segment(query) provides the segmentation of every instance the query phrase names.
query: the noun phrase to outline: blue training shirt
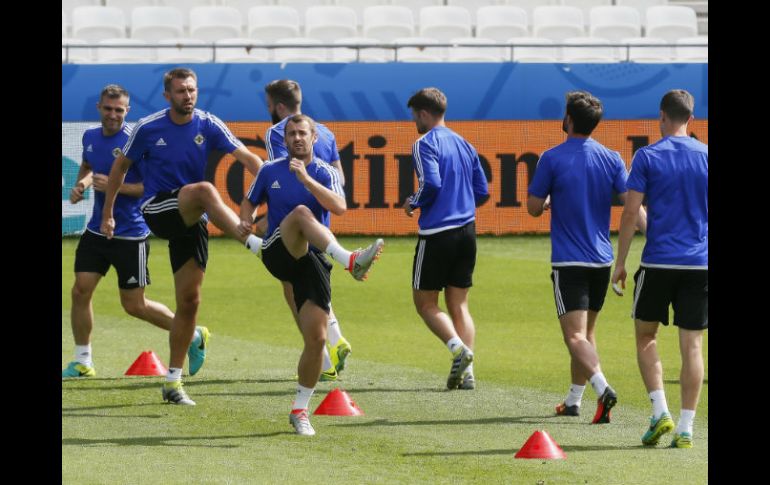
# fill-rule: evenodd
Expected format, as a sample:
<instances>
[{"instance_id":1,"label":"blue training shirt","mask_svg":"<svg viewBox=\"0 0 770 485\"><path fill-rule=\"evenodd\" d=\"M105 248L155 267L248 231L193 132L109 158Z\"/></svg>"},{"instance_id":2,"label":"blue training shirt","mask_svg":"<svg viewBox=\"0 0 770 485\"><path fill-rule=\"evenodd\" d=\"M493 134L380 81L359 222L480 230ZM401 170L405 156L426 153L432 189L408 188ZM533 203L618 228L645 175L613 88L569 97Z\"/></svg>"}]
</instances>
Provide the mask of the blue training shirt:
<instances>
[{"instance_id":1,"label":"blue training shirt","mask_svg":"<svg viewBox=\"0 0 770 485\"><path fill-rule=\"evenodd\" d=\"M427 235L463 226L475 220L476 203L482 201L488 194L487 180L481 166L478 154L474 147L460 136L445 126L436 126L416 141L413 146L413 162L418 178L418 189L412 198L411 207L420 209L418 234Z\"/></svg>"},{"instance_id":2,"label":"blue training shirt","mask_svg":"<svg viewBox=\"0 0 770 485\"><path fill-rule=\"evenodd\" d=\"M636 151L627 185L629 189L646 194L648 202L647 209L647 238L641 260L644 266L679 269L708 269L708 146L690 136L670 136Z\"/></svg>"},{"instance_id":3,"label":"blue training shirt","mask_svg":"<svg viewBox=\"0 0 770 485\"><path fill-rule=\"evenodd\" d=\"M268 224L264 239L268 239L279 226L285 217L297 206L304 205L310 209L318 221L323 222L324 217L329 218L329 211L324 208L310 191L297 179L296 175L289 170L289 159L285 157L266 162L260 169L246 196L250 202L256 206L264 202L268 204L267 214ZM335 169L318 158L314 158L312 162L306 166L306 170L310 177L344 198L344 194L338 173Z\"/></svg>"},{"instance_id":4,"label":"blue training shirt","mask_svg":"<svg viewBox=\"0 0 770 485\"><path fill-rule=\"evenodd\" d=\"M610 150L591 138L569 137L566 141L544 152L538 162L533 179L527 192L541 199L551 195L551 218L552 266L576 266L599 267L611 266L614 257L609 236L610 211L613 193L625 193L627 176L625 165L618 152Z\"/></svg>"},{"instance_id":5,"label":"blue training shirt","mask_svg":"<svg viewBox=\"0 0 770 485\"><path fill-rule=\"evenodd\" d=\"M104 136L101 125L87 129L84 133L82 139L82 160L89 164L94 174L109 175L114 161L121 151L131 133L131 128L124 123L121 129L116 133L110 136ZM114 237L118 239L144 239L149 234L149 230L140 211L140 198L117 194L114 206L114 214L115 226ZM93 233L104 237L100 230L105 193L94 190L94 202L92 216L87 226L87 230ZM125 183L140 183L142 179L137 168L131 165L125 177Z\"/></svg>"},{"instance_id":6,"label":"blue training shirt","mask_svg":"<svg viewBox=\"0 0 770 485\"><path fill-rule=\"evenodd\" d=\"M144 180L144 193L142 203L162 191L171 191L185 185L204 181L209 152L215 150L231 153L243 145L230 131L222 121L210 113L195 108L192 121L179 126L170 119L169 107L139 120L127 142L123 151L127 158L138 164Z\"/></svg>"}]
</instances>

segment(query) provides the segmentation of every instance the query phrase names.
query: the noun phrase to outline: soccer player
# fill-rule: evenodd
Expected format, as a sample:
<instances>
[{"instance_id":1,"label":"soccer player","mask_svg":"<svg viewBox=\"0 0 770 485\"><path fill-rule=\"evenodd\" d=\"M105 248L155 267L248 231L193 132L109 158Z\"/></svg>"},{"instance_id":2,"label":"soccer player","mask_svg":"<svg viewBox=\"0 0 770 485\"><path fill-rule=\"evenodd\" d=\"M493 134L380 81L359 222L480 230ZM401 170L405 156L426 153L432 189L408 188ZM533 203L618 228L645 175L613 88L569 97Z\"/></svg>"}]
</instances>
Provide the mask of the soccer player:
<instances>
[{"instance_id":1,"label":"soccer player","mask_svg":"<svg viewBox=\"0 0 770 485\"><path fill-rule=\"evenodd\" d=\"M436 88L430 87L416 92L408 101L419 134L423 135L413 144L413 161L419 183L418 190L407 198L403 206L407 216L412 217L415 209L420 209L418 237L413 264L412 280L413 300L417 311L432 332L446 344L452 355L452 364L447 383L447 389L475 389L475 379L472 366L475 328L468 306L468 299L476 257L475 208L488 198L487 182L477 152L473 146L445 125L444 115L447 107L446 95ZM438 307L438 296L443 289L449 316Z\"/></svg>"},{"instance_id":2,"label":"soccer player","mask_svg":"<svg viewBox=\"0 0 770 485\"><path fill-rule=\"evenodd\" d=\"M209 151L216 150L230 153L255 176L262 163L261 159L249 151L230 131L221 120L212 114L195 108L198 95L196 74L188 68L174 68L163 75L164 95L170 107L140 119L110 171L102 214L101 232L110 239L115 235L114 204L116 195L129 168L136 162L143 176L144 188L141 209L148 226L155 235L169 241L169 254L174 277L176 308L169 339L170 348L169 371L162 392L163 399L174 404L195 405L182 388L181 373L185 357L184 350L192 341L200 298L200 292L208 257L207 217L227 234L241 241L255 254L259 253L259 238L241 230L239 217L225 205L215 187L203 179ZM203 352L207 343L205 337L200 347Z\"/></svg>"},{"instance_id":3,"label":"soccer player","mask_svg":"<svg viewBox=\"0 0 770 485\"><path fill-rule=\"evenodd\" d=\"M273 124L264 135L269 160L288 157L289 153L284 140L285 127L289 118L301 113L302 94L300 84L292 80L274 80L265 86L267 105ZM327 346L324 350L324 362L320 381L334 381L345 367L345 362L352 349L349 342L343 337L340 326L334 311L330 307L329 318L327 325ZM321 161L329 164L337 170L341 185L344 186L345 181L334 134L323 124L315 122L317 139L313 146L313 156ZM293 298L290 284L283 283L285 300L291 305ZM263 218L257 222L257 236L263 236L268 222ZM323 222L328 228L330 224L329 212L325 212Z\"/></svg>"},{"instance_id":4,"label":"soccer player","mask_svg":"<svg viewBox=\"0 0 770 485\"><path fill-rule=\"evenodd\" d=\"M670 446L676 448L691 448L693 444L693 423L704 375L702 351L702 333L708 326L708 146L687 135L687 125L693 118L694 98L688 91L676 89L665 93L660 104L660 128L662 140L636 151L627 184L628 194L621 219L616 266L611 281L625 286L626 273L625 264L631 242L638 210L646 194L649 227L640 266L634 276L635 288L632 310L635 326L637 358L641 375L652 404L653 412L649 428L642 437L643 445L656 446L661 436L674 428L674 423L667 406L663 383L663 371L656 340L659 324L669 325L668 308L673 305L674 325L679 327L679 342L682 364L680 377L681 391L681 406L680 419Z\"/></svg>"},{"instance_id":5,"label":"soccer player","mask_svg":"<svg viewBox=\"0 0 770 485\"><path fill-rule=\"evenodd\" d=\"M586 380L590 382L598 398L597 409L592 424L610 423L610 411L617 401L617 394L608 383L601 369L595 338L596 319L603 305L608 287L613 256L609 235L609 226L613 193L617 193L621 201L625 199L627 172L624 162L618 153L608 149L590 136L602 118L603 108L599 99L584 91L575 91L566 93L566 110L562 128L567 135L566 141L544 152L539 161L529 189L527 208L530 215L538 217L551 206L552 278L557 313L564 339L571 357L571 385L565 401L556 406L556 415L578 416Z\"/></svg>"},{"instance_id":6,"label":"soccer player","mask_svg":"<svg viewBox=\"0 0 770 485\"><path fill-rule=\"evenodd\" d=\"M297 434L310 436L316 434L308 418L308 406L321 372L331 297L330 275L331 265L323 255L321 250L346 267L357 281L365 279L372 264L381 252L384 243L380 238L364 250L351 252L339 245L331 232L321 221L329 211L341 216L346 209L346 202L337 171L313 155L313 145L317 137L314 121L308 116L299 114L290 117L285 126L285 137L290 156L266 162L260 170L241 205L242 226L251 230L255 208L265 201L268 205L268 226L262 249L262 261L273 276L291 287L294 300L287 303L295 315L305 344L298 365L298 379L297 392L289 418Z\"/></svg>"},{"instance_id":7,"label":"soccer player","mask_svg":"<svg viewBox=\"0 0 770 485\"><path fill-rule=\"evenodd\" d=\"M151 283L147 264L150 248L148 239L149 230L138 208L143 191L143 184L136 168L131 167L126 176L125 183L120 186L115 204L116 227L113 240L109 240L99 232L107 180L113 161L125 144L132 131L124 121L129 109L129 94L122 86L111 84L102 89L97 106L102 124L86 130L82 138L83 156L76 182L70 193L70 203L75 204L83 200L85 191L91 185L94 189L94 203L92 216L79 242L75 259L75 281L72 290L71 325L75 342L75 359L62 372L62 377L95 377L90 337L94 321L92 303L93 293L110 266L114 266L117 273L121 304L127 313L169 331L174 315L164 304L145 298L144 287ZM188 349L190 375L195 375L204 363L205 355L199 348L209 333L206 327L196 327L193 340Z\"/></svg>"}]
</instances>

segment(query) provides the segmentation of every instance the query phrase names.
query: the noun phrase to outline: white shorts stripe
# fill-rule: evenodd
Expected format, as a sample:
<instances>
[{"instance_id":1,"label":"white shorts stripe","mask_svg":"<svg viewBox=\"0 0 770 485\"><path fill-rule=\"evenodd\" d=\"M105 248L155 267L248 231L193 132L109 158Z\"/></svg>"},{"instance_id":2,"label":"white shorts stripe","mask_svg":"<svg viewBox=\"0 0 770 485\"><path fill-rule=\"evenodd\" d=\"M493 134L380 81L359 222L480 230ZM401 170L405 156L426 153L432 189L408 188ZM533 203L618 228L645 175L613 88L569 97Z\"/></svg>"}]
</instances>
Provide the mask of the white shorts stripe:
<instances>
[{"instance_id":1,"label":"white shorts stripe","mask_svg":"<svg viewBox=\"0 0 770 485\"><path fill-rule=\"evenodd\" d=\"M555 299L557 310L557 314L560 316L566 313L565 308L561 294L559 284L559 270L553 270L554 276L554 291Z\"/></svg>"},{"instance_id":2,"label":"white shorts stripe","mask_svg":"<svg viewBox=\"0 0 770 485\"><path fill-rule=\"evenodd\" d=\"M144 213L151 214L155 214L167 211L176 210L178 209L178 199L171 199L155 204L151 204L145 207Z\"/></svg>"},{"instance_id":3,"label":"white shorts stripe","mask_svg":"<svg viewBox=\"0 0 770 485\"><path fill-rule=\"evenodd\" d=\"M423 263L426 240L422 238L418 244L417 259L415 265L413 285L413 289L419 289L421 273Z\"/></svg>"},{"instance_id":4,"label":"white shorts stripe","mask_svg":"<svg viewBox=\"0 0 770 485\"><path fill-rule=\"evenodd\" d=\"M645 273L645 269L641 269L641 271L637 281L637 284L635 290L634 299L632 307L631 317L636 320L636 309L639 297L644 281Z\"/></svg>"},{"instance_id":5,"label":"white shorts stripe","mask_svg":"<svg viewBox=\"0 0 770 485\"><path fill-rule=\"evenodd\" d=\"M138 270L139 280L139 287L146 287L146 243L139 243L139 256L138 260L139 264Z\"/></svg>"},{"instance_id":6,"label":"white shorts stripe","mask_svg":"<svg viewBox=\"0 0 770 485\"><path fill-rule=\"evenodd\" d=\"M265 240L263 240L262 249L264 250L271 246L275 241L280 240L281 235L280 230L280 228L277 228L269 238Z\"/></svg>"}]
</instances>

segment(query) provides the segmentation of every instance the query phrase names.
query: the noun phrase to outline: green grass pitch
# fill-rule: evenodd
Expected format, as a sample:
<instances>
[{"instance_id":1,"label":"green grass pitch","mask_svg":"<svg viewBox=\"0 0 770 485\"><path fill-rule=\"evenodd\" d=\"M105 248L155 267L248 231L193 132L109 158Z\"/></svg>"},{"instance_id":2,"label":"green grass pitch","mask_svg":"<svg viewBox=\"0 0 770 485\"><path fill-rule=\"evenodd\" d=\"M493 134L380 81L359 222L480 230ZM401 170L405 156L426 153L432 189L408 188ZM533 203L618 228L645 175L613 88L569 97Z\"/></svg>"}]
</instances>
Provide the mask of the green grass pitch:
<instances>
[{"instance_id":1,"label":"green grass pitch","mask_svg":"<svg viewBox=\"0 0 770 485\"><path fill-rule=\"evenodd\" d=\"M670 434L654 449L642 448L640 438L648 424L649 402L637 368L630 307L633 284L630 278L623 298L609 291L596 331L603 371L620 396L609 425L590 425L596 397L588 385L579 418L553 417L553 407L564 398L569 382L569 360L556 317L549 274L550 243L546 235L520 237L480 237L470 307L477 329L475 370L477 391L444 391L450 364L450 352L427 328L412 307L410 280L415 238L387 238L384 253L365 283L356 282L336 264L333 273L333 307L354 350L338 383L319 383L310 405L313 410L333 387L342 387L366 414L360 417L310 417L318 434L310 439L293 435L287 417L295 390L294 377L302 341L283 300L281 288L255 256L230 239L213 239L198 320L212 331L208 362L198 375L185 378L186 387L197 407L173 406L161 402L160 377L124 377L123 373L142 351L152 349L168 364L167 333L125 314L119 304L114 269L101 281L94 298L95 323L92 339L97 378L62 381L62 477L66 484L171 484L332 483L627 484L706 483L708 459L708 336L704 335L705 380L695 422L695 447L690 450L666 449ZM659 343L669 409L679 419L679 360L676 328L661 328ZM174 308L172 280L165 242L153 238L147 296ZM69 321L73 260L77 240L66 238L62 243L62 367L72 359L73 344ZM566 460L514 460L514 454L534 431L546 429L567 454ZM629 260L629 271L636 271L644 239L636 237ZM340 240L347 247L364 246L371 239L346 237Z\"/></svg>"}]
</instances>

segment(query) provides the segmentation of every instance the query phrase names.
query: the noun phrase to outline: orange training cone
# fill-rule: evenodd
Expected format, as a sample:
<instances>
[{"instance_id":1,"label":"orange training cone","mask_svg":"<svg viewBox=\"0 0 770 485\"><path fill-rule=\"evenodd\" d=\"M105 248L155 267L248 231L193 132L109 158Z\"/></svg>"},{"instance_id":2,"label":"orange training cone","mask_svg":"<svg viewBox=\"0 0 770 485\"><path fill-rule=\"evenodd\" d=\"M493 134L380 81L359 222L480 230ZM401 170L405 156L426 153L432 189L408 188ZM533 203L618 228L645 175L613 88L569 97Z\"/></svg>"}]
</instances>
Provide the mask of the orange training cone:
<instances>
[{"instance_id":1,"label":"orange training cone","mask_svg":"<svg viewBox=\"0 0 770 485\"><path fill-rule=\"evenodd\" d=\"M336 388L329 392L313 413L313 415L355 416L364 415L364 412L352 401L350 397L345 391Z\"/></svg>"},{"instance_id":2,"label":"orange training cone","mask_svg":"<svg viewBox=\"0 0 770 485\"><path fill-rule=\"evenodd\" d=\"M151 349L147 351L143 352L140 355L123 375L157 376L167 375L168 371L158 357Z\"/></svg>"},{"instance_id":3,"label":"orange training cone","mask_svg":"<svg viewBox=\"0 0 770 485\"><path fill-rule=\"evenodd\" d=\"M566 459L566 454L544 429L543 431L535 431L515 455L515 458L555 459Z\"/></svg>"}]
</instances>

